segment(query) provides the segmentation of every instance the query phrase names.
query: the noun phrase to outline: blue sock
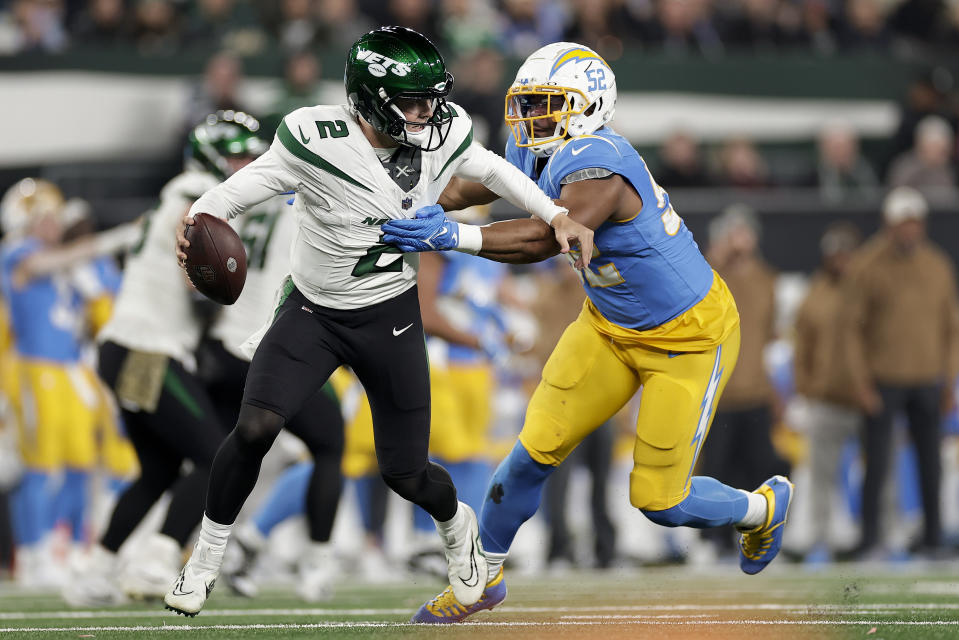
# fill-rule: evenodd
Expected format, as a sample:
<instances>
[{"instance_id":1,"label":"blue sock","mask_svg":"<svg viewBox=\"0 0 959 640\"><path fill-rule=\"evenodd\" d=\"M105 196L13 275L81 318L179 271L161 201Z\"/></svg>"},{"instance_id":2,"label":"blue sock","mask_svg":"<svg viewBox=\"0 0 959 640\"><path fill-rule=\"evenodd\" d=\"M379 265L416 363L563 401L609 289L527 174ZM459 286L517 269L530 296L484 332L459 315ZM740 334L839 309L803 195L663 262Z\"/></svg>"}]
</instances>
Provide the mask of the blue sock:
<instances>
[{"instance_id":1,"label":"blue sock","mask_svg":"<svg viewBox=\"0 0 959 640\"><path fill-rule=\"evenodd\" d=\"M483 548L494 553L506 553L521 525L535 514L540 502L544 483L556 467L534 462L519 440L510 453L497 468L491 479L480 517L480 531Z\"/></svg>"},{"instance_id":2,"label":"blue sock","mask_svg":"<svg viewBox=\"0 0 959 640\"><path fill-rule=\"evenodd\" d=\"M314 466L313 462L304 462L293 466L284 471L277 479L272 490L253 518L254 524L264 536L268 536L275 526L286 519L305 512L306 498L310 479Z\"/></svg>"},{"instance_id":3,"label":"blue sock","mask_svg":"<svg viewBox=\"0 0 959 640\"><path fill-rule=\"evenodd\" d=\"M19 484L12 497L12 517L16 542L20 545L31 546L41 541L49 529L50 522L52 518L52 496L48 489L49 475L46 471L32 470L26 470L23 475Z\"/></svg>"},{"instance_id":4,"label":"blue sock","mask_svg":"<svg viewBox=\"0 0 959 640\"><path fill-rule=\"evenodd\" d=\"M680 503L668 509L655 511L642 510L645 516L657 524L670 527L683 526L702 529L734 524L742 520L747 513L748 499L743 491L728 486L711 477L695 476L691 480L690 494Z\"/></svg>"},{"instance_id":5,"label":"blue sock","mask_svg":"<svg viewBox=\"0 0 959 640\"><path fill-rule=\"evenodd\" d=\"M85 518L88 500L87 495L89 476L89 471L75 469L67 469L64 474L63 481L54 499L53 524L65 523L70 527L71 539L75 542L82 542L85 538Z\"/></svg>"},{"instance_id":6,"label":"blue sock","mask_svg":"<svg viewBox=\"0 0 959 640\"><path fill-rule=\"evenodd\" d=\"M382 482L376 473L371 475L361 476L354 479L357 503L360 514L362 524L365 532L379 535L382 531L374 531L378 528L378 524L373 522L371 501L371 497L376 487L374 483Z\"/></svg>"}]
</instances>

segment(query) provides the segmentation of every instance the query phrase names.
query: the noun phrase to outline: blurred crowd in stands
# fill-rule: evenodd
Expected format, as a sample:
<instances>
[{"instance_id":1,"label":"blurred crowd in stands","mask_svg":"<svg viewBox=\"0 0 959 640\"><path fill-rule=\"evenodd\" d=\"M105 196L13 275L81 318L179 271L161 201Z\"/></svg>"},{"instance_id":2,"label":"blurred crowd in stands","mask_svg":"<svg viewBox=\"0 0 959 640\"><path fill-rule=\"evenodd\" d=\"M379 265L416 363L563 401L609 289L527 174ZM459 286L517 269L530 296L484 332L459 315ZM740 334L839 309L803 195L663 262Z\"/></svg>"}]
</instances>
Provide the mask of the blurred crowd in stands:
<instances>
[{"instance_id":1,"label":"blurred crowd in stands","mask_svg":"<svg viewBox=\"0 0 959 640\"><path fill-rule=\"evenodd\" d=\"M826 55L856 51L895 52L906 55L917 50L954 49L959 47L959 4L948 0L388 0L87 0L5 0L0 3L0 53L13 54L32 51L57 52L88 48L136 48L141 54L162 56L188 49L208 50L227 47L252 55L274 46L287 51L350 44L357 30L378 24L406 24L434 38L442 48L471 49L481 44L492 45L508 55L524 56L545 43L566 39L588 44L613 60L626 48L711 57L740 52L798 51Z\"/></svg>"}]
</instances>

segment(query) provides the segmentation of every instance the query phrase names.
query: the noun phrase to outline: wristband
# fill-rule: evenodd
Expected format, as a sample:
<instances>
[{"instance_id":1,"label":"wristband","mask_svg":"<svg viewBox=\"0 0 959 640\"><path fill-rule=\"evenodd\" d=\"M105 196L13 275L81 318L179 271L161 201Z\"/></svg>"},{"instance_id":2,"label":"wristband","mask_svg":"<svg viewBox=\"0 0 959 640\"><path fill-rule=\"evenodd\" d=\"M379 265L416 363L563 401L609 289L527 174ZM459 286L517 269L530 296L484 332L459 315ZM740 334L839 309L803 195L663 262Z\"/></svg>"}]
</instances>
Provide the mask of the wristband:
<instances>
[{"instance_id":1,"label":"wristband","mask_svg":"<svg viewBox=\"0 0 959 640\"><path fill-rule=\"evenodd\" d=\"M454 250L473 255L477 255L482 248L482 233L481 226L458 223L459 231L459 240L458 244Z\"/></svg>"}]
</instances>

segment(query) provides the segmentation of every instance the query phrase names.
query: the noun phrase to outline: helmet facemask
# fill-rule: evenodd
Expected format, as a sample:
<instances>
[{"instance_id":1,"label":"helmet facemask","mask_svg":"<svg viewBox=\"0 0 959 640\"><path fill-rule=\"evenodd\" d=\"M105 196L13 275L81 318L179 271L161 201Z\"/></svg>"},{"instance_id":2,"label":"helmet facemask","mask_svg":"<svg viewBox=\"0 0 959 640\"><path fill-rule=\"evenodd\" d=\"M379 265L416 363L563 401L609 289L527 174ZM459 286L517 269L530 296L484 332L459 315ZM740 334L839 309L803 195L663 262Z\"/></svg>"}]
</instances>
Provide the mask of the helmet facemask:
<instances>
[{"instance_id":1,"label":"helmet facemask","mask_svg":"<svg viewBox=\"0 0 959 640\"><path fill-rule=\"evenodd\" d=\"M518 147L529 147L535 155L541 157L550 155L561 142L568 136L572 117L583 113L587 104L585 94L574 88L543 85L518 85L510 88L507 93L505 120L510 129Z\"/></svg>"}]
</instances>

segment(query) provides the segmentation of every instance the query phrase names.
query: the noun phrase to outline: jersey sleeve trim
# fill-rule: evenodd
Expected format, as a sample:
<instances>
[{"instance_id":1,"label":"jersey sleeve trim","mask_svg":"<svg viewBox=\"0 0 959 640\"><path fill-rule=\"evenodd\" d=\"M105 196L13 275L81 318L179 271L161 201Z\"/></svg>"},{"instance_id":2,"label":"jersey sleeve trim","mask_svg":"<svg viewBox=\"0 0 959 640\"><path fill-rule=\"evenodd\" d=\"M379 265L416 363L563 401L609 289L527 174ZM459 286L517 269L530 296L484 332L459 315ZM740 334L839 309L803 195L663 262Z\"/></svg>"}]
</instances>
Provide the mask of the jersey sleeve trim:
<instances>
[{"instance_id":1,"label":"jersey sleeve trim","mask_svg":"<svg viewBox=\"0 0 959 640\"><path fill-rule=\"evenodd\" d=\"M300 143L290 131L284 119L281 123L276 134L278 139L286 150L298 158L307 162L353 185L372 193L373 190L361 183L305 147Z\"/></svg>"},{"instance_id":2,"label":"jersey sleeve trim","mask_svg":"<svg viewBox=\"0 0 959 640\"><path fill-rule=\"evenodd\" d=\"M469 148L473 140L473 129L472 125L467 135L450 157L433 180L434 182L438 180L449 166L461 155Z\"/></svg>"}]
</instances>

